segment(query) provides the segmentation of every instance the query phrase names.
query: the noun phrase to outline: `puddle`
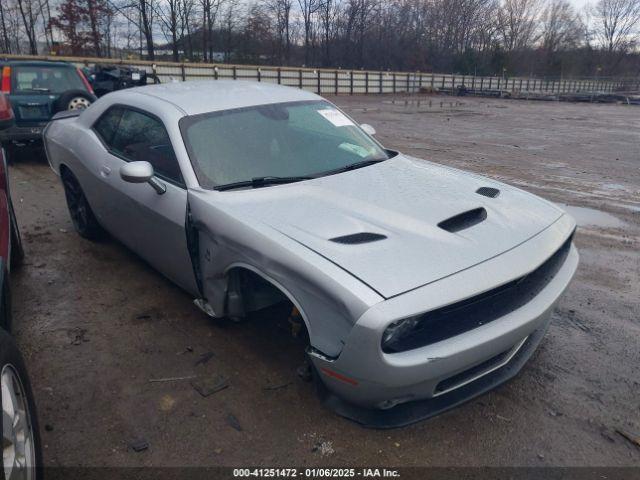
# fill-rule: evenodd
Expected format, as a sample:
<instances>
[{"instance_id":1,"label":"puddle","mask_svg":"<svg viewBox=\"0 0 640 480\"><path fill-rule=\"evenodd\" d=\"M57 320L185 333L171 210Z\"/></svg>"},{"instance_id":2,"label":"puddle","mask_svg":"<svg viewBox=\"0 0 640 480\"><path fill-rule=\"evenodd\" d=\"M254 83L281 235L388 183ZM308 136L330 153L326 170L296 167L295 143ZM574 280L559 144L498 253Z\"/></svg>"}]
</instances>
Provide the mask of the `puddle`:
<instances>
[{"instance_id":1,"label":"puddle","mask_svg":"<svg viewBox=\"0 0 640 480\"><path fill-rule=\"evenodd\" d=\"M623 227L627 224L618 218L608 213L594 209L584 207L572 206L560 203L556 204L571 215L576 221L579 226L596 226L606 228L619 228Z\"/></svg>"},{"instance_id":2,"label":"puddle","mask_svg":"<svg viewBox=\"0 0 640 480\"><path fill-rule=\"evenodd\" d=\"M606 183L608 184L603 184L601 187L605 190L623 191L627 191L629 189L623 185L615 183Z\"/></svg>"}]
</instances>

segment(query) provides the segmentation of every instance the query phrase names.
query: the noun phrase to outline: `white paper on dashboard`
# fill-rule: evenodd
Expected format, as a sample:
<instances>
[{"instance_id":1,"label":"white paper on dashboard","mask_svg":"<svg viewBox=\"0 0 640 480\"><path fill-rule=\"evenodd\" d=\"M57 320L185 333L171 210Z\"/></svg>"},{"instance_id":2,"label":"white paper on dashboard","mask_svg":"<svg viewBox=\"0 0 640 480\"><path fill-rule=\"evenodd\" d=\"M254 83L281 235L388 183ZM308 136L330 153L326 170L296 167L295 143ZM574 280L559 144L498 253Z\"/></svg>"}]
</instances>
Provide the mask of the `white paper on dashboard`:
<instances>
[{"instance_id":1,"label":"white paper on dashboard","mask_svg":"<svg viewBox=\"0 0 640 480\"><path fill-rule=\"evenodd\" d=\"M346 126L350 126L354 125L352 121L349 118L339 111L334 109L323 109L317 111L321 115L335 126L338 127Z\"/></svg>"}]
</instances>

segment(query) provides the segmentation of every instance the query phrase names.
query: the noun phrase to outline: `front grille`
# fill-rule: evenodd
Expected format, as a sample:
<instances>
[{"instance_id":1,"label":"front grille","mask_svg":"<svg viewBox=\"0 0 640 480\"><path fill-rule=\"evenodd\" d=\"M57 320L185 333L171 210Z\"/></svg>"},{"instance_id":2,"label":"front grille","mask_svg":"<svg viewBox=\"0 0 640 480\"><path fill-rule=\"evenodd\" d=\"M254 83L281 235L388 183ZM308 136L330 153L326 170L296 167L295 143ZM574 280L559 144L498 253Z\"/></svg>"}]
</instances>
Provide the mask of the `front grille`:
<instances>
[{"instance_id":1,"label":"front grille","mask_svg":"<svg viewBox=\"0 0 640 480\"><path fill-rule=\"evenodd\" d=\"M381 345L384 353L394 353L406 351L426 346L472 330L504 316L528 303L543 290L554 277L563 264L569 252L573 236L572 234L561 247L547 260L535 270L527 275L491 290L463 301L426 313L421 317L415 328L389 346Z\"/></svg>"}]
</instances>

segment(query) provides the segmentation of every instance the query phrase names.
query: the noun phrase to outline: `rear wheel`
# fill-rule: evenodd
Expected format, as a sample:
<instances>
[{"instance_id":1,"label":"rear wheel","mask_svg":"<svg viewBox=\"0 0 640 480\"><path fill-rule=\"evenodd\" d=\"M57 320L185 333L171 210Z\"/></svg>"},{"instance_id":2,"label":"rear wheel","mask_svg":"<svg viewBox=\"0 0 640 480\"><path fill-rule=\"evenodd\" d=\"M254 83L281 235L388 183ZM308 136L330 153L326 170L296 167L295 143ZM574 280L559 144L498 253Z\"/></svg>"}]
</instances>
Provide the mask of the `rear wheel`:
<instances>
[{"instance_id":1,"label":"rear wheel","mask_svg":"<svg viewBox=\"0 0 640 480\"><path fill-rule=\"evenodd\" d=\"M32 391L24 363L15 343L8 333L0 330L0 384L1 402L0 429L2 433L2 451L3 467L0 473L0 478L11 480L13 479L40 480L42 463L40 439L36 411Z\"/></svg>"},{"instance_id":2,"label":"rear wheel","mask_svg":"<svg viewBox=\"0 0 640 480\"><path fill-rule=\"evenodd\" d=\"M104 231L98 222L88 202L76 177L69 170L64 170L61 176L64 188L69 213L75 229L79 235L90 240L97 240L104 237Z\"/></svg>"}]
</instances>

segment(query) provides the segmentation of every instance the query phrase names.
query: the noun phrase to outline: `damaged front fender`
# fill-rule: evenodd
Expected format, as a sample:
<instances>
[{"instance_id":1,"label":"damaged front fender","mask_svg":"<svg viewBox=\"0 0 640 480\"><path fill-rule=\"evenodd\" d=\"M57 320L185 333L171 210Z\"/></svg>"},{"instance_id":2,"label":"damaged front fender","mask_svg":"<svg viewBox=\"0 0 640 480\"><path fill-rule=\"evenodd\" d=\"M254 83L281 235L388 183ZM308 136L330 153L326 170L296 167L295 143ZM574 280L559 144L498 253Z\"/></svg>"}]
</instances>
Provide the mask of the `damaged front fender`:
<instances>
[{"instance_id":1,"label":"damaged front fender","mask_svg":"<svg viewBox=\"0 0 640 480\"><path fill-rule=\"evenodd\" d=\"M252 192L219 192L189 190L187 229L194 269L202 297L216 317L235 316L264 306L286 296L299 311L307 327L311 346L330 357L337 357L356 320L371 306L383 300L378 294L345 271L317 254L258 220L239 213L234 207L236 202L242 202L242 196ZM250 286L250 299L242 298L238 282L242 280L243 271L260 279ZM268 287L261 286L264 281Z\"/></svg>"}]
</instances>

